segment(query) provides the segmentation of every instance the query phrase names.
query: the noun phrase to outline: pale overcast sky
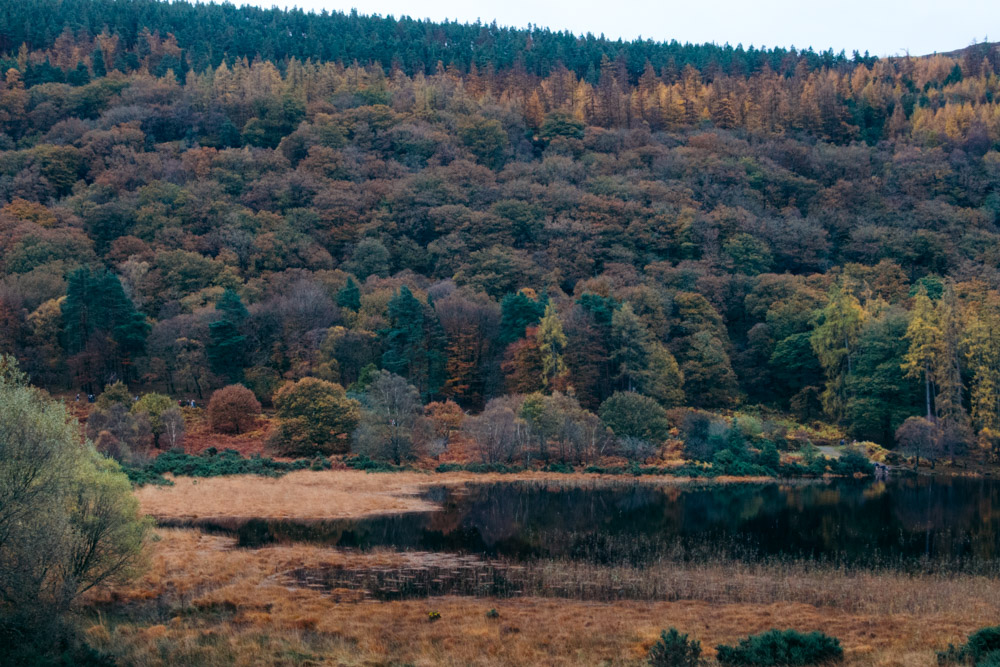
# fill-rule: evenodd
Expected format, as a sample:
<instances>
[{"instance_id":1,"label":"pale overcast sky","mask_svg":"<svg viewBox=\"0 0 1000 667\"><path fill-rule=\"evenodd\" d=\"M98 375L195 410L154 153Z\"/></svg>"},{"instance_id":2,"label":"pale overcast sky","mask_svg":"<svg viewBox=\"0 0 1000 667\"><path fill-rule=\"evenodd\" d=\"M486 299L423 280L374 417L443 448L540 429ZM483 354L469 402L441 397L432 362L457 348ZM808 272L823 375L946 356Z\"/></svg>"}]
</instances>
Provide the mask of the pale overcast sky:
<instances>
[{"instance_id":1,"label":"pale overcast sky","mask_svg":"<svg viewBox=\"0 0 1000 667\"><path fill-rule=\"evenodd\" d=\"M508 0L502 3L480 3L448 0L252 0L257 6L298 6L308 10L357 10L361 13L471 22L478 20L519 27L529 24L584 33L631 39L637 37L697 43L709 42L764 46L794 46L804 48L869 51L874 55L902 54L908 50L913 55L951 51L979 41L1000 39L1000 0L843 0L836 2L809 0L662 0L658 2L647 0L578 0L573 2L546 0ZM248 0L233 0L241 5Z\"/></svg>"}]
</instances>

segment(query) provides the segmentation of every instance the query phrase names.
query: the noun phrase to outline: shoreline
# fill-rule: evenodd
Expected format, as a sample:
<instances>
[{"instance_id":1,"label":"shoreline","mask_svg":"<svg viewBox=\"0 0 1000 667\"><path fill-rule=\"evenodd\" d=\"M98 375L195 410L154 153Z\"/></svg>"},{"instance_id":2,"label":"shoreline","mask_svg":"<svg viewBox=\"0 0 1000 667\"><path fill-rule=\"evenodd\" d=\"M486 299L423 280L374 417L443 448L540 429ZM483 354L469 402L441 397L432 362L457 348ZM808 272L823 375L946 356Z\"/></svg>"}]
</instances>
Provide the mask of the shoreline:
<instances>
[{"instance_id":1,"label":"shoreline","mask_svg":"<svg viewBox=\"0 0 1000 667\"><path fill-rule=\"evenodd\" d=\"M387 515L436 511L439 506L423 497L430 488L509 482L560 483L569 485L638 483L662 487L700 485L757 484L820 484L833 478L718 477L714 478L668 477L654 475L630 476L583 473L524 472L512 473L428 472L419 471L373 472L337 469L320 471L306 470L291 472L277 478L243 475L197 478L180 476L171 478L172 486L147 485L134 490L142 511L157 520L196 522L264 519L329 520L367 518Z\"/></svg>"}]
</instances>

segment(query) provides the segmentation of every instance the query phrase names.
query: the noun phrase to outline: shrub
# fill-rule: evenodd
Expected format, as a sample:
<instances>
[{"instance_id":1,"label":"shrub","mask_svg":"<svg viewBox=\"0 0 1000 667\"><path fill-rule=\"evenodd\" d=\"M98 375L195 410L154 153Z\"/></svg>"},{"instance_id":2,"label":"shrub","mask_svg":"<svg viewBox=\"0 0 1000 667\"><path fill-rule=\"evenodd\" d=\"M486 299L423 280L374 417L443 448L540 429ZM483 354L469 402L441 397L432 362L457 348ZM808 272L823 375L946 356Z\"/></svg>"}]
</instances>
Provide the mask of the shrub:
<instances>
[{"instance_id":1,"label":"shrub","mask_svg":"<svg viewBox=\"0 0 1000 667\"><path fill-rule=\"evenodd\" d=\"M137 401L132 404L131 412L134 414L145 413L148 417L154 440L154 445L158 447L162 445L159 438L164 434L165 427L163 418L165 414L171 410L176 410L177 406L173 399L165 395L151 392L144 395Z\"/></svg>"},{"instance_id":2,"label":"shrub","mask_svg":"<svg viewBox=\"0 0 1000 667\"><path fill-rule=\"evenodd\" d=\"M1000 666L1000 626L983 628L971 634L964 646L957 648L951 645L947 651L938 653L938 664L959 664L964 663L973 665L977 667L995 667Z\"/></svg>"},{"instance_id":3,"label":"shrub","mask_svg":"<svg viewBox=\"0 0 1000 667\"><path fill-rule=\"evenodd\" d=\"M225 387L214 392L209 402L208 411L209 422L213 431L231 434L242 434L251 428L261 410L261 406L253 392L248 389L241 384L236 384Z\"/></svg>"},{"instance_id":4,"label":"shrub","mask_svg":"<svg viewBox=\"0 0 1000 667\"><path fill-rule=\"evenodd\" d=\"M721 665L769 666L785 666L789 667L828 664L842 660L843 651L837 639L819 632L803 633L793 630L771 630L758 635L753 635L741 640L736 647L724 645L717 646L717 658Z\"/></svg>"},{"instance_id":5,"label":"shrub","mask_svg":"<svg viewBox=\"0 0 1000 667\"><path fill-rule=\"evenodd\" d=\"M619 438L628 437L637 438L659 444L667 438L669 429L667 413L654 399L632 392L616 392L602 403L598 413L601 420Z\"/></svg>"},{"instance_id":6,"label":"shrub","mask_svg":"<svg viewBox=\"0 0 1000 667\"><path fill-rule=\"evenodd\" d=\"M697 667L704 664L700 657L701 653L701 646L699 641L693 639L689 640L687 634L681 634L674 628L670 628L669 631L662 631L659 639L650 649L647 661L651 667Z\"/></svg>"},{"instance_id":7,"label":"shrub","mask_svg":"<svg viewBox=\"0 0 1000 667\"><path fill-rule=\"evenodd\" d=\"M279 426L271 441L271 445L284 455L319 452L323 454L346 453L350 442L350 435L358 425L360 414L360 404L355 400L348 398L343 388L338 384L308 377L293 383L286 383L275 393L274 402L279 420Z\"/></svg>"},{"instance_id":8,"label":"shrub","mask_svg":"<svg viewBox=\"0 0 1000 667\"><path fill-rule=\"evenodd\" d=\"M847 476L851 476L857 473L866 475L870 475L874 472L874 467L870 460L858 451L854 450L846 450L839 458L836 462L835 468L838 473Z\"/></svg>"}]
</instances>

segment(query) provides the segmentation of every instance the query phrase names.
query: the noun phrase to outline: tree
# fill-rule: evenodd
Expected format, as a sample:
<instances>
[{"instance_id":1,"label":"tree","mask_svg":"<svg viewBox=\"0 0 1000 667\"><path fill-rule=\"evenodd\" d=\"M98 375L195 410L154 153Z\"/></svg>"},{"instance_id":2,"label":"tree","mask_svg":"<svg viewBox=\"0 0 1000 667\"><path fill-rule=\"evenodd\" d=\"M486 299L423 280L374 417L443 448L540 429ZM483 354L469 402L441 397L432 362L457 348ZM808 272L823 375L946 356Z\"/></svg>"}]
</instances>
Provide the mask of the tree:
<instances>
[{"instance_id":1,"label":"tree","mask_svg":"<svg viewBox=\"0 0 1000 667\"><path fill-rule=\"evenodd\" d=\"M902 452L914 457L914 468L917 468L921 457L933 461L941 454L939 426L932 421L919 417L909 417L897 430L895 436L897 442Z\"/></svg>"},{"instance_id":2,"label":"tree","mask_svg":"<svg viewBox=\"0 0 1000 667\"><path fill-rule=\"evenodd\" d=\"M360 405L358 401L348 398L343 388L338 384L308 377L295 382L287 382L276 392L273 401L278 419L278 426L271 440L272 446L283 455L311 454L317 452L325 454L347 453L349 446L349 438L357 426L360 416Z\"/></svg>"},{"instance_id":3,"label":"tree","mask_svg":"<svg viewBox=\"0 0 1000 667\"><path fill-rule=\"evenodd\" d=\"M528 437L527 426L523 420L518 417L514 409L503 399L493 399L487 404L482 413L464 420L463 429L474 444L483 463L496 463L509 462L522 452Z\"/></svg>"},{"instance_id":4,"label":"tree","mask_svg":"<svg viewBox=\"0 0 1000 667\"><path fill-rule=\"evenodd\" d=\"M356 312L361 308L361 293L359 287L352 277L348 277L346 284L337 292L336 302L339 307Z\"/></svg>"},{"instance_id":5,"label":"tree","mask_svg":"<svg viewBox=\"0 0 1000 667\"><path fill-rule=\"evenodd\" d=\"M81 267L69 275L67 282L67 295L61 306L64 325L64 346L68 354L75 355L86 365L94 364L92 370L107 380L116 375L128 382L133 376L132 368L136 357L144 351L146 339L151 328L144 315L137 310L126 295L118 277L109 271L95 271ZM78 374L85 380L84 384L92 385L94 376L85 371Z\"/></svg>"},{"instance_id":6,"label":"tree","mask_svg":"<svg viewBox=\"0 0 1000 667\"><path fill-rule=\"evenodd\" d=\"M152 521L141 517L129 481L115 462L98 454L89 443L80 444L78 426L69 419L63 407L38 390L28 387L13 358L2 356L0 360L0 465L0 633L0 658L13 664L52 649L52 626L80 593L97 586L128 581L144 567L145 545Z\"/></svg>"},{"instance_id":7,"label":"tree","mask_svg":"<svg viewBox=\"0 0 1000 667\"><path fill-rule=\"evenodd\" d=\"M690 337L686 358L681 368L684 380L684 394L692 404L703 407L722 407L732 404L736 398L738 391L737 380L723 343L707 331L701 331Z\"/></svg>"},{"instance_id":8,"label":"tree","mask_svg":"<svg viewBox=\"0 0 1000 667\"><path fill-rule=\"evenodd\" d=\"M562 387L565 383L567 368L563 357L567 341L561 322L553 305L548 303L536 333L542 364L542 382L544 387L551 391Z\"/></svg>"},{"instance_id":9,"label":"tree","mask_svg":"<svg viewBox=\"0 0 1000 667\"><path fill-rule=\"evenodd\" d=\"M499 338L500 343L505 346L523 337L527 328L537 324L545 312L547 300L534 298L533 292L522 290L514 294L506 294L501 301L501 316Z\"/></svg>"},{"instance_id":10,"label":"tree","mask_svg":"<svg viewBox=\"0 0 1000 667\"><path fill-rule=\"evenodd\" d=\"M148 417L154 440L154 446L161 447L160 438L165 430L164 415L173 410L177 409L176 403L168 396L152 392L143 395L139 400L134 402L131 409L131 413L145 413Z\"/></svg>"},{"instance_id":11,"label":"tree","mask_svg":"<svg viewBox=\"0 0 1000 667\"><path fill-rule=\"evenodd\" d=\"M378 459L388 460L398 465L415 457L425 443L427 435L422 416L423 410L418 391L403 378L383 370L371 384L362 400L361 419L354 433L354 448L356 452Z\"/></svg>"},{"instance_id":12,"label":"tree","mask_svg":"<svg viewBox=\"0 0 1000 667\"><path fill-rule=\"evenodd\" d=\"M649 370L649 351L652 339L645 326L635 314L630 304L625 302L612 316L611 331L611 361L615 369L614 378L621 390L634 392L640 389Z\"/></svg>"},{"instance_id":13,"label":"tree","mask_svg":"<svg viewBox=\"0 0 1000 667\"><path fill-rule=\"evenodd\" d=\"M666 412L654 399L631 392L616 392L602 403L598 412L598 416L618 438L628 437L637 438L658 445L668 437L669 424Z\"/></svg>"},{"instance_id":14,"label":"tree","mask_svg":"<svg viewBox=\"0 0 1000 667\"><path fill-rule=\"evenodd\" d=\"M915 298L905 337L909 344L909 348L903 360L902 367L908 377L922 378L924 383L926 419L931 422L934 418L932 399L935 392L933 386L933 368L937 358L942 353L941 344L942 335L937 322L937 313L925 289L922 285Z\"/></svg>"},{"instance_id":15,"label":"tree","mask_svg":"<svg viewBox=\"0 0 1000 667\"><path fill-rule=\"evenodd\" d=\"M826 306L819 311L814 329L810 339L814 351L825 372L827 380L823 396L824 407L829 415L835 419L842 418L848 397L847 393L846 378L853 371L853 359L865 314L857 299L840 285L834 285L829 292Z\"/></svg>"},{"instance_id":16,"label":"tree","mask_svg":"<svg viewBox=\"0 0 1000 667\"><path fill-rule=\"evenodd\" d=\"M446 364L445 352L446 340L436 314L417 299L405 284L388 304L389 326L381 332L383 343L382 365L386 370L404 377L416 386L424 398L437 394L443 383Z\"/></svg>"},{"instance_id":17,"label":"tree","mask_svg":"<svg viewBox=\"0 0 1000 667\"><path fill-rule=\"evenodd\" d=\"M247 356L247 338L242 332L249 315L239 295L233 290L227 288L216 303L215 309L220 318L208 324L210 339L206 347L206 353L212 368L213 372L226 378L232 383L241 379Z\"/></svg>"},{"instance_id":18,"label":"tree","mask_svg":"<svg viewBox=\"0 0 1000 667\"><path fill-rule=\"evenodd\" d=\"M920 410L920 398L917 384L903 373L902 362L907 350L907 319L905 313L895 308L880 317L867 319L860 334L853 370L846 380L849 398L845 408L845 415L851 434L862 440L872 440L887 446L892 444L895 432L905 419Z\"/></svg>"},{"instance_id":19,"label":"tree","mask_svg":"<svg viewBox=\"0 0 1000 667\"><path fill-rule=\"evenodd\" d=\"M241 384L235 384L217 390L213 393L208 406L208 418L213 431L230 434L242 434L252 428L261 412L261 406L254 393Z\"/></svg>"}]
</instances>

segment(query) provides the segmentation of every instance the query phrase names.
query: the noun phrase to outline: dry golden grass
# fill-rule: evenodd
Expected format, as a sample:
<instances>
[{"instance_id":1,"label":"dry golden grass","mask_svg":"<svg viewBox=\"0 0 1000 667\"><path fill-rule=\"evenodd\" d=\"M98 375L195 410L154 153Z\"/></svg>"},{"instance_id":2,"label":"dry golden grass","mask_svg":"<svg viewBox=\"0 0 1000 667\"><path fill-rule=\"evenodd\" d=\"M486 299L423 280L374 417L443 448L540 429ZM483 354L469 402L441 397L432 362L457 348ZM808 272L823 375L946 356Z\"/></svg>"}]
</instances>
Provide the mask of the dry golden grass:
<instances>
[{"instance_id":1,"label":"dry golden grass","mask_svg":"<svg viewBox=\"0 0 1000 667\"><path fill-rule=\"evenodd\" d=\"M514 474L479 474L464 472L434 473L415 471L379 473L335 469L323 471L297 471L278 478L239 476L203 478L176 477L173 486L144 486L135 491L144 512L160 519L235 519L264 518L326 519L353 518L382 514L433 510L435 506L419 496L429 486L495 482L532 481L560 484L599 483L603 481L619 482L636 479L583 473L569 474L530 472ZM647 484L676 485L688 483L684 478L648 476L640 478ZM719 478L712 483L742 483L762 480L755 478Z\"/></svg>"},{"instance_id":2,"label":"dry golden grass","mask_svg":"<svg viewBox=\"0 0 1000 667\"><path fill-rule=\"evenodd\" d=\"M639 665L661 629L673 626L702 640L705 649L774 627L824 631L841 639L851 665L935 665L935 653L979 627L1000 622L1000 581L961 575L942 576L872 575L803 568L699 566L659 566L643 575L690 582L683 595L699 598L670 601L600 603L535 597L502 600L452 597L391 602L360 601L352 591L323 592L289 586L283 572L300 567L394 567L413 563L424 556L389 552L358 553L315 546L273 546L255 550L235 549L230 538L203 535L193 530L160 529L150 572L136 585L90 596L91 604L102 604L105 614L87 631L91 644L116 656L122 664L147 665L309 664L372 665L407 663L425 665ZM146 623L114 622L114 609L143 609L154 609ZM484 617L491 607L501 612L497 621ZM443 618L431 624L426 615L433 609Z\"/></svg>"}]
</instances>

